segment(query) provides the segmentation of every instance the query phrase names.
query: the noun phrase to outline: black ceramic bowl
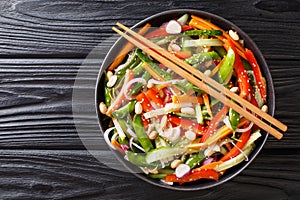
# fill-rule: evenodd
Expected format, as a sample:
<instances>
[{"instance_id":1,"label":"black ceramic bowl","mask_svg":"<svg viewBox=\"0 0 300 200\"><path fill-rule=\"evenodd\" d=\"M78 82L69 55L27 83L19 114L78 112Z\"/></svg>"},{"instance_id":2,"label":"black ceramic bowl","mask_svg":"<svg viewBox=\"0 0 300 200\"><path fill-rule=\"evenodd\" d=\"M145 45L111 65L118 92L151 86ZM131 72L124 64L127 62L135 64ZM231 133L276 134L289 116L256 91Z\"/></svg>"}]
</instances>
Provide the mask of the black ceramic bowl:
<instances>
[{"instance_id":1,"label":"black ceramic bowl","mask_svg":"<svg viewBox=\"0 0 300 200\"><path fill-rule=\"evenodd\" d=\"M186 9L180 9L176 10L171 10L159 13L149 17L138 23L131 28L140 28L147 23L150 23L154 27L158 27L163 23L175 18L177 18L186 13L193 14L209 20L224 30L229 30L231 29L237 31L239 35L244 41L245 47L250 49L253 51L260 66L264 77L266 78L268 91L268 106L270 115L274 115L275 102L274 89L272 79L266 62L262 54L254 42L238 27L229 21L223 18L213 14L202 11ZM204 189L216 186L225 182L235 177L251 163L261 150L267 138L268 134L262 131L262 137L256 141L256 148L249 157L249 161L244 162L229 170L217 181L202 181L189 184L177 185L172 186L163 183L159 180L151 179L142 173L137 173L135 168L130 163L123 159L123 156L114 151L114 153L118 159L124 166L126 168L139 178L149 183L162 187L175 190L190 191ZM120 49L127 41L120 37L111 48L104 60L101 67L98 77L96 89L96 107L99 119L100 128L103 134L108 124L104 122L103 117L98 109L98 104L104 100L103 93L103 88L104 72L111 63Z\"/></svg>"}]
</instances>

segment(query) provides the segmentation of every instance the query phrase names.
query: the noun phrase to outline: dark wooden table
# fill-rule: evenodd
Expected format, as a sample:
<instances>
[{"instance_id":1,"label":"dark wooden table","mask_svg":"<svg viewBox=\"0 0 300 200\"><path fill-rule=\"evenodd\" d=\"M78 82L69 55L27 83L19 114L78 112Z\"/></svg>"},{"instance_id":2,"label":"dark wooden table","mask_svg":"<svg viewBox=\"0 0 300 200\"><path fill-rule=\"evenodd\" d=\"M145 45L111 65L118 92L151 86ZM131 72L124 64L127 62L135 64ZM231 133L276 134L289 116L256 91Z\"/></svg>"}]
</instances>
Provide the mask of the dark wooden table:
<instances>
[{"instance_id":1,"label":"dark wooden table","mask_svg":"<svg viewBox=\"0 0 300 200\"><path fill-rule=\"evenodd\" d=\"M300 95L300 42L300 0L254 0L226 1L216 0L168 1L98 0L81 1L61 0L1 0L0 5L0 199L118 199L229 199L268 199L272 200L299 199L300 193L300 111L299 107ZM290 127L281 142L269 136L265 146L254 162L239 175L230 181L212 189L192 192L171 191L153 186L140 180L131 174L118 170L118 164L104 143L99 132L93 104L93 94L98 71L107 50L115 40L111 27L118 21L130 26L151 15L162 11L179 8L192 8L210 12L221 16L233 22L248 34L256 43L264 55L271 71L276 91L276 117ZM96 46L101 47L96 56L85 59Z\"/></svg>"}]
</instances>

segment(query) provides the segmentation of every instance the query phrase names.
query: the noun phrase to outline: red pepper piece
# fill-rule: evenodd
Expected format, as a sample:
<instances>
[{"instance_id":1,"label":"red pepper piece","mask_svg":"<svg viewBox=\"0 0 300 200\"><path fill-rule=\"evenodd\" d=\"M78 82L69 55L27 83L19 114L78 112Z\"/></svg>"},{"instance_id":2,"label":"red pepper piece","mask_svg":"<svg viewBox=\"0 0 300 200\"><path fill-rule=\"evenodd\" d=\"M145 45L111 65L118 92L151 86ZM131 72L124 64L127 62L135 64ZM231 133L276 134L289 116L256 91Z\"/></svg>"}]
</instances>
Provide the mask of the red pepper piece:
<instances>
[{"instance_id":1,"label":"red pepper piece","mask_svg":"<svg viewBox=\"0 0 300 200\"><path fill-rule=\"evenodd\" d=\"M259 66L252 51L248 49L245 50L244 54L251 66L253 70L254 75L262 98L264 102L266 102L267 94L266 88L266 84L264 80Z\"/></svg>"},{"instance_id":2,"label":"red pepper piece","mask_svg":"<svg viewBox=\"0 0 300 200\"><path fill-rule=\"evenodd\" d=\"M183 60L192 56L192 53L189 51L175 51L170 53L174 54L174 55L178 58Z\"/></svg>"},{"instance_id":3,"label":"red pepper piece","mask_svg":"<svg viewBox=\"0 0 300 200\"><path fill-rule=\"evenodd\" d=\"M145 37L149 39L152 38L156 37L160 37L169 35L169 33L167 33L165 28L160 28L156 29L146 35Z\"/></svg>"},{"instance_id":4,"label":"red pepper piece","mask_svg":"<svg viewBox=\"0 0 300 200\"><path fill-rule=\"evenodd\" d=\"M245 145L249 139L251 134L252 129L251 131L251 129L247 131L242 133L242 134L239 139L239 140L236 144L236 146L231 149L227 154L219 160L224 162L228 160L237 156L241 151L241 150ZM249 125L246 125L243 127L247 126Z\"/></svg>"},{"instance_id":5,"label":"red pepper piece","mask_svg":"<svg viewBox=\"0 0 300 200\"><path fill-rule=\"evenodd\" d=\"M163 107L164 104L163 101L159 96L158 91L157 93L154 89L150 88L146 91L146 94L147 98L151 100L159 107Z\"/></svg>"},{"instance_id":6,"label":"red pepper piece","mask_svg":"<svg viewBox=\"0 0 300 200\"><path fill-rule=\"evenodd\" d=\"M150 119L146 119L143 114L141 115L143 126L146 130L147 129L149 124L150 124Z\"/></svg>"},{"instance_id":7,"label":"red pepper piece","mask_svg":"<svg viewBox=\"0 0 300 200\"><path fill-rule=\"evenodd\" d=\"M240 96L245 99L247 99L250 93L251 87L247 73L243 65L237 50L235 45L234 44L231 39L228 39L227 41L229 45L233 50L235 53L235 57L234 68L236 72L237 76L238 84L240 91Z\"/></svg>"},{"instance_id":8,"label":"red pepper piece","mask_svg":"<svg viewBox=\"0 0 300 200\"><path fill-rule=\"evenodd\" d=\"M190 172L190 173L186 175L181 178L179 178L174 174L169 174L165 177L165 181L168 182L176 182L182 184L184 183L196 181L200 179L209 179L218 180L219 178L219 173L216 171L212 169L198 169L200 170Z\"/></svg>"},{"instance_id":9,"label":"red pepper piece","mask_svg":"<svg viewBox=\"0 0 300 200\"><path fill-rule=\"evenodd\" d=\"M136 96L137 101L141 102L142 107L144 112L148 112L154 108L152 107L149 100L146 95L142 92Z\"/></svg>"},{"instance_id":10,"label":"red pepper piece","mask_svg":"<svg viewBox=\"0 0 300 200\"><path fill-rule=\"evenodd\" d=\"M184 25L181 27L183 33L184 32L189 30L192 30L193 28L193 27L188 25Z\"/></svg>"},{"instance_id":11,"label":"red pepper piece","mask_svg":"<svg viewBox=\"0 0 300 200\"><path fill-rule=\"evenodd\" d=\"M226 115L229 109L229 107L228 106L224 106L213 118L210 122L208 129L206 130L201 139L200 142L201 143L205 142L215 130L219 124L223 119Z\"/></svg>"},{"instance_id":12,"label":"red pepper piece","mask_svg":"<svg viewBox=\"0 0 300 200\"><path fill-rule=\"evenodd\" d=\"M196 130L198 135L202 135L205 132L206 128L206 127L192 120L184 118L181 118L173 116L170 115L168 118L169 122L176 126L180 126L185 130Z\"/></svg>"}]
</instances>

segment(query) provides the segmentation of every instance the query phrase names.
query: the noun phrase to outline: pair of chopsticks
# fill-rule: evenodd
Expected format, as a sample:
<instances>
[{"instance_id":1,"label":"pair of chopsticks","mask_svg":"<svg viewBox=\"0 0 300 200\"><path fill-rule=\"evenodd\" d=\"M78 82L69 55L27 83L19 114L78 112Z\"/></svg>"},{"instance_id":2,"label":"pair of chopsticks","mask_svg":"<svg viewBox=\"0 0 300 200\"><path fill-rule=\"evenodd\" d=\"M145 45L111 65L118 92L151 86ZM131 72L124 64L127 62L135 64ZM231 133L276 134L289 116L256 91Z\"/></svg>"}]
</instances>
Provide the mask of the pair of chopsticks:
<instances>
[{"instance_id":1,"label":"pair of chopsticks","mask_svg":"<svg viewBox=\"0 0 300 200\"><path fill-rule=\"evenodd\" d=\"M194 68L180 59L171 54L163 48L155 44L149 40L133 31L125 26L117 22L117 26L118 26L127 32L127 34L124 33L115 27L111 28L116 32L126 39L131 43L142 50L149 55L165 66L169 68L207 93L218 100L227 105L246 118L254 123L258 126L278 139L282 139L283 134L260 119L254 115L255 114L273 125L279 129L284 132L287 130L287 126L263 111L256 107L246 100L242 98L211 78L205 75L200 71ZM241 105L245 106L248 109L254 113L252 114L240 106ZM233 99L234 101L230 100ZM237 103L233 102L236 101ZM236 104L239 103L240 105ZM132 36L127 35L128 34Z\"/></svg>"}]
</instances>

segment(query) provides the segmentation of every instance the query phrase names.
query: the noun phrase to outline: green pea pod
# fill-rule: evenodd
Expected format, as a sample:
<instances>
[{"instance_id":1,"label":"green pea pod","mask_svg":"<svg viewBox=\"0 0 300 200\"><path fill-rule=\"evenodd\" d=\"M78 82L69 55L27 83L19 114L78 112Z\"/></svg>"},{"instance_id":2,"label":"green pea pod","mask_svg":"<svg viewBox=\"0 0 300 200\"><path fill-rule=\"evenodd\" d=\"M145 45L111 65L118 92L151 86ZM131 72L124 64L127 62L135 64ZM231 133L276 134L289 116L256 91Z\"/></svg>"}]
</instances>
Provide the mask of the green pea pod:
<instances>
[{"instance_id":1,"label":"green pea pod","mask_svg":"<svg viewBox=\"0 0 300 200\"><path fill-rule=\"evenodd\" d=\"M197 54L194 55L186 59L185 58L185 62L189 63L191 65L200 64L204 62L212 60L216 60L220 59L220 57L216 52L212 51L210 52L204 52Z\"/></svg>"},{"instance_id":2,"label":"green pea pod","mask_svg":"<svg viewBox=\"0 0 300 200\"><path fill-rule=\"evenodd\" d=\"M199 163L205 159L205 156L203 151L199 151L201 152L193 154L186 160L185 164L189 165L191 169L192 169L198 165Z\"/></svg>"},{"instance_id":3,"label":"green pea pod","mask_svg":"<svg viewBox=\"0 0 300 200\"><path fill-rule=\"evenodd\" d=\"M143 126L142 119L140 115L139 114L135 114L133 120L133 127L137 136L139 142L146 152L151 151L149 150L153 149L153 146L146 132L144 127Z\"/></svg>"},{"instance_id":4,"label":"green pea pod","mask_svg":"<svg viewBox=\"0 0 300 200\"><path fill-rule=\"evenodd\" d=\"M128 55L127 61L124 62L127 63L126 66L123 67L123 68L116 72L116 75L119 76L125 75L127 69L132 69L140 63L140 61L137 56L136 51L134 51L131 59Z\"/></svg>"},{"instance_id":5,"label":"green pea pod","mask_svg":"<svg viewBox=\"0 0 300 200\"><path fill-rule=\"evenodd\" d=\"M218 53L220 57L224 57L227 53L225 48L221 46L214 46L213 49Z\"/></svg>"},{"instance_id":6,"label":"green pea pod","mask_svg":"<svg viewBox=\"0 0 300 200\"><path fill-rule=\"evenodd\" d=\"M233 131L235 132L235 130L236 130L239 123L240 115L240 114L231 108L229 108L229 121Z\"/></svg>"},{"instance_id":7,"label":"green pea pod","mask_svg":"<svg viewBox=\"0 0 300 200\"><path fill-rule=\"evenodd\" d=\"M130 95L128 96L132 96L135 95L141 91L145 86L144 84L139 82L140 83L136 83L130 90L128 94ZM146 80L147 82L151 77L150 73L148 71L144 71L144 75L143 73L142 78Z\"/></svg>"},{"instance_id":8,"label":"green pea pod","mask_svg":"<svg viewBox=\"0 0 300 200\"><path fill-rule=\"evenodd\" d=\"M129 114L134 110L135 104L135 100L133 100L131 101L127 104L119 109L113 112L111 115L113 118L122 119L126 117L128 117Z\"/></svg>"},{"instance_id":9,"label":"green pea pod","mask_svg":"<svg viewBox=\"0 0 300 200\"><path fill-rule=\"evenodd\" d=\"M165 147L170 146L170 145L165 139L160 136L158 136L157 138L156 136L155 143L156 148Z\"/></svg>"},{"instance_id":10,"label":"green pea pod","mask_svg":"<svg viewBox=\"0 0 300 200\"><path fill-rule=\"evenodd\" d=\"M113 98L112 93L112 89L107 87L104 88L105 103L107 107L110 105Z\"/></svg>"},{"instance_id":11,"label":"green pea pod","mask_svg":"<svg viewBox=\"0 0 300 200\"><path fill-rule=\"evenodd\" d=\"M174 174L175 171L172 169L168 169L162 168L164 169L158 169L158 174L149 174L148 176L155 179L163 179L167 176L166 175L170 174Z\"/></svg>"},{"instance_id":12,"label":"green pea pod","mask_svg":"<svg viewBox=\"0 0 300 200\"><path fill-rule=\"evenodd\" d=\"M156 168L161 168L161 164L157 163L152 163L150 164L146 162L146 154L144 153L135 153L131 151L126 151L126 154L129 161L133 164L139 167L143 167Z\"/></svg>"},{"instance_id":13,"label":"green pea pod","mask_svg":"<svg viewBox=\"0 0 300 200\"><path fill-rule=\"evenodd\" d=\"M140 59L147 64L157 73L167 80L172 80L172 76L168 73L163 70L147 56L148 55L143 54L142 50L138 49L137 54Z\"/></svg>"},{"instance_id":14,"label":"green pea pod","mask_svg":"<svg viewBox=\"0 0 300 200\"><path fill-rule=\"evenodd\" d=\"M219 30L188 30L190 31L186 31L183 33L184 35L193 36L203 35L208 36L222 36L223 34L223 32Z\"/></svg>"},{"instance_id":15,"label":"green pea pod","mask_svg":"<svg viewBox=\"0 0 300 200\"><path fill-rule=\"evenodd\" d=\"M220 83L227 84L231 78L233 70L233 68L235 60L235 55L234 51L230 48L229 47L226 57L224 59L222 64L220 68L218 74Z\"/></svg>"},{"instance_id":16,"label":"green pea pod","mask_svg":"<svg viewBox=\"0 0 300 200\"><path fill-rule=\"evenodd\" d=\"M175 36L177 35L169 35L164 37L163 37L159 39L159 40L155 42L157 45L164 45L170 42L177 37Z\"/></svg>"}]
</instances>

